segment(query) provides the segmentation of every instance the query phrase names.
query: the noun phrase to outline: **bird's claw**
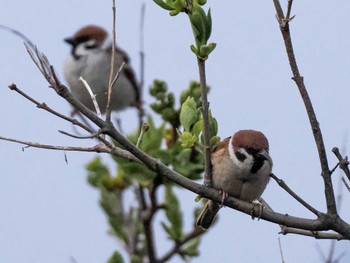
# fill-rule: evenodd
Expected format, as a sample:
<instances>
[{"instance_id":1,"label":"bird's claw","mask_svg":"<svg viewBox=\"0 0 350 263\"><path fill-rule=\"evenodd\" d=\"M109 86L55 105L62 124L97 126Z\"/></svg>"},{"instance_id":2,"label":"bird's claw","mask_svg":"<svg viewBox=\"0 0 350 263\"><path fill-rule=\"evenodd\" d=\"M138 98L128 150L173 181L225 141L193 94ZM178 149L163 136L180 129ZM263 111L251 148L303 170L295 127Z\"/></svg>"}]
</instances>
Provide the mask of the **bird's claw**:
<instances>
[{"instance_id":1,"label":"bird's claw","mask_svg":"<svg viewBox=\"0 0 350 263\"><path fill-rule=\"evenodd\" d=\"M256 216L255 217L254 210L255 206L258 205L259 207L258 221L259 220L260 220L264 207L265 209L264 205L258 200L256 199L252 201L252 202L254 206L251 212L251 216L253 220L254 220Z\"/></svg>"},{"instance_id":2,"label":"bird's claw","mask_svg":"<svg viewBox=\"0 0 350 263\"><path fill-rule=\"evenodd\" d=\"M219 194L221 195L221 202L219 206L221 209L224 205L224 203L228 196L228 192L227 194L226 192L222 190L221 189Z\"/></svg>"}]
</instances>

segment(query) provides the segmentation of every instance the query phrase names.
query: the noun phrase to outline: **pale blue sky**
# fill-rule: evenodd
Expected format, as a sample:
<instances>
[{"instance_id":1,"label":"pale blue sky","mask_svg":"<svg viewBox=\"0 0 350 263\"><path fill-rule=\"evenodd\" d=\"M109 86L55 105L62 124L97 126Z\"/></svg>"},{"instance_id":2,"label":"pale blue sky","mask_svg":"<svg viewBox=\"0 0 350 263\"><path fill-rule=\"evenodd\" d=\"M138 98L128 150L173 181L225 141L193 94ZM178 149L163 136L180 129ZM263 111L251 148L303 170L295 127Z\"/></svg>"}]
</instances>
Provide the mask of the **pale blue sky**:
<instances>
[{"instance_id":1,"label":"pale blue sky","mask_svg":"<svg viewBox=\"0 0 350 263\"><path fill-rule=\"evenodd\" d=\"M209 98L214 116L219 120L219 136L228 137L237 130L249 128L261 130L269 138L275 173L301 196L318 209L324 211L323 185L315 146L304 108L290 72L272 1L207 1L212 8L213 30L211 41L217 43L217 48L207 62L207 81L212 88ZM96 154L68 153L68 166L65 162L63 153L30 148L23 151L20 145L0 141L0 261L5 263L46 262L54 263L71 262L71 256L81 263L105 262L120 244L107 234L107 221L98 204L98 192L87 184L84 166ZM333 146L349 149L349 130L350 62L349 1L322 1L295 1L292 14L297 14L291 25L296 55L322 129L331 168L337 162L331 151ZM8 89L7 85L12 82L35 98L65 113L69 112L69 106L51 90L27 55L21 40L5 31L0 31L0 88L1 120L0 135L55 145L93 145L94 141L79 141L59 134L57 130L70 131L72 126L37 108L23 98ZM145 42L146 62L145 80L147 89L155 78L167 81L171 90L177 95L198 75L195 58L189 48L193 41L189 24L185 16L172 17L150 1L117 1L118 44L129 52L135 70L139 73L139 19L141 3L146 2ZM28 36L46 54L61 77L64 60L70 49L62 40L82 26L94 23L111 30L111 1L17 1L3 0L0 9L0 23L15 28ZM251 221L249 216L227 208L220 211L220 220L203 239L200 246L201 255L192 262L281 262L278 245L278 226L262 220ZM280 236L286 262L320 262L316 243L328 252L329 241L319 241L306 237L289 235ZM299 216L313 217L271 180L263 196L276 211ZM183 201L182 206L186 219L191 218L195 195L182 190ZM133 111L121 113L122 120L134 120L125 124L130 131L138 125ZM347 252L342 262L350 262L349 242L337 242L336 253ZM341 214L349 220L349 193L344 192ZM158 255L167 250L167 242L160 242ZM339 172L334 173L334 185L338 191ZM165 241L164 235L157 231L157 240ZM150 97L145 93L145 102L150 102ZM180 262L178 257L170 262Z\"/></svg>"}]
</instances>

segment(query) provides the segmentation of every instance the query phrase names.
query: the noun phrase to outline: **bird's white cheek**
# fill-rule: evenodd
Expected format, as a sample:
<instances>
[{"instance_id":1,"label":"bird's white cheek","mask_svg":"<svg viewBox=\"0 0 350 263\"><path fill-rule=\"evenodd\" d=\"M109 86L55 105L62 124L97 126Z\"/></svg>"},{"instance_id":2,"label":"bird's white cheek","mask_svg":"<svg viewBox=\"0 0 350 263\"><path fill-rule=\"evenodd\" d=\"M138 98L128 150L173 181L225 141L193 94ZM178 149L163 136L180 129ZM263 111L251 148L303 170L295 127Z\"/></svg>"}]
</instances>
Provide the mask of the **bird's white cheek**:
<instances>
[{"instance_id":1,"label":"bird's white cheek","mask_svg":"<svg viewBox=\"0 0 350 263\"><path fill-rule=\"evenodd\" d=\"M229 156L232 161L234 165L238 169L244 174L249 173L254 162L253 156L247 153L245 149L239 149L239 152L245 156L246 158L245 157L244 161L240 161L237 157L235 153L231 142L232 138L231 137L230 143L229 141L228 148Z\"/></svg>"}]
</instances>

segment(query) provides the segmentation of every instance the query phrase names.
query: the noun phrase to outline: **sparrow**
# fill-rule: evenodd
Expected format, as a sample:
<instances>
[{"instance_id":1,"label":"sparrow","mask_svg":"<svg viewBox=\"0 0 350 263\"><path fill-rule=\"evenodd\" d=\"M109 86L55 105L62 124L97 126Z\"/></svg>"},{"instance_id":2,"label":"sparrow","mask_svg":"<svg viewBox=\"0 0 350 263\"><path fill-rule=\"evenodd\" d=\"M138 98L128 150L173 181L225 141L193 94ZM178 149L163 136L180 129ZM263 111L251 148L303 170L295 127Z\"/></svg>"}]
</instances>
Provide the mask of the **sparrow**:
<instances>
[{"instance_id":1,"label":"sparrow","mask_svg":"<svg viewBox=\"0 0 350 263\"><path fill-rule=\"evenodd\" d=\"M252 202L258 199L265 189L269 181L269 176L272 170L272 160L269 154L269 144L267 139L262 132L254 130L240 130L232 136L225 139L214 146L211 157L212 171L212 186L226 194L230 195L234 197L248 202ZM204 229L208 229L213 221L216 215L222 206L222 204L209 200L206 204L204 209L199 216L197 220L196 225Z\"/></svg>"},{"instance_id":2,"label":"sparrow","mask_svg":"<svg viewBox=\"0 0 350 263\"><path fill-rule=\"evenodd\" d=\"M100 27L95 25L89 25L82 28L71 37L65 38L64 41L71 45L71 52L64 64L64 76L74 96L82 103L91 110L95 110L91 97L84 85L79 79L80 77L84 78L92 89L102 113L106 112L107 100L107 95L109 83L110 70L112 51L112 42L108 35L107 31ZM115 54L114 76L124 61L125 65L113 87L111 102L111 108L115 111L120 111L130 106L134 106L138 107L140 103L140 90L133 69L131 68L129 58L126 52L116 45Z\"/></svg>"}]
</instances>

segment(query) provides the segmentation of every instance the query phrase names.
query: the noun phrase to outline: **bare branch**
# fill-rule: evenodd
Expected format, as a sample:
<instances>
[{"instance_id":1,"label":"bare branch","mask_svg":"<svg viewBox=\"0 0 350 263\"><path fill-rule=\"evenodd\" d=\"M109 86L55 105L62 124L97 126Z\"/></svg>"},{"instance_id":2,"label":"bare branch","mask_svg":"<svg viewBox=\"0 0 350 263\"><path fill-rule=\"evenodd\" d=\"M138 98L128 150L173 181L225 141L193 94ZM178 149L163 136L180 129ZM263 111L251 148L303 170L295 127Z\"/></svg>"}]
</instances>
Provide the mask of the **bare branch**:
<instances>
[{"instance_id":1,"label":"bare branch","mask_svg":"<svg viewBox=\"0 0 350 263\"><path fill-rule=\"evenodd\" d=\"M183 239L177 242L169 252L156 262L159 263L164 263L168 261L171 257L180 252L183 245L189 241L200 236L201 235L206 231L200 228L194 228L191 232L186 235Z\"/></svg>"},{"instance_id":2,"label":"bare branch","mask_svg":"<svg viewBox=\"0 0 350 263\"><path fill-rule=\"evenodd\" d=\"M58 130L59 133L60 131L60 133L76 139L91 139L96 138L100 136L100 132L98 132L94 134L86 136L80 136L72 134L69 133L61 130Z\"/></svg>"},{"instance_id":3,"label":"bare branch","mask_svg":"<svg viewBox=\"0 0 350 263\"><path fill-rule=\"evenodd\" d=\"M288 193L301 204L306 208L317 216L319 217L321 213L321 212L317 210L310 205L300 197L291 189L288 186L283 180L278 178L275 174L271 173L270 176L271 177Z\"/></svg>"},{"instance_id":4,"label":"bare branch","mask_svg":"<svg viewBox=\"0 0 350 263\"><path fill-rule=\"evenodd\" d=\"M138 85L138 99L136 107L137 107L138 111L139 124L139 128L140 130L144 122L144 118L145 112L143 105L143 96L144 82L145 62L144 41L144 34L145 14L145 8L146 6L144 2L141 7L140 26L140 52L139 50L140 58L140 81Z\"/></svg>"},{"instance_id":5,"label":"bare branch","mask_svg":"<svg viewBox=\"0 0 350 263\"><path fill-rule=\"evenodd\" d=\"M349 184L348 184L343 176L342 175L341 179L348 191L350 192L350 188Z\"/></svg>"},{"instance_id":6,"label":"bare branch","mask_svg":"<svg viewBox=\"0 0 350 263\"><path fill-rule=\"evenodd\" d=\"M331 174L329 169L328 162L321 130L312 104L306 88L305 86L303 77L300 74L293 48L289 27L289 23L283 13L279 0L273 0L277 14L278 19L280 26L281 33L283 37L288 58L292 73L293 73L293 78L298 88L300 94L303 100L316 144L318 152L322 173L325 188L325 192L327 207L327 212L335 215L337 214L337 210L334 193L334 190L331 178ZM289 11L286 11L290 14L290 10L292 5L292 1L288 1L288 7Z\"/></svg>"},{"instance_id":7,"label":"bare branch","mask_svg":"<svg viewBox=\"0 0 350 263\"><path fill-rule=\"evenodd\" d=\"M113 88L114 78L113 74L114 74L115 61L116 47L116 9L115 0L112 0L112 12L113 16L112 31L112 53L110 65L109 85L108 86L106 113L106 121L110 123L111 123L111 104ZM119 69L119 70L115 79L119 76L119 73L121 69ZM121 68L124 66L122 64Z\"/></svg>"},{"instance_id":8,"label":"bare branch","mask_svg":"<svg viewBox=\"0 0 350 263\"><path fill-rule=\"evenodd\" d=\"M17 85L13 83L7 86L14 91L18 93L22 96L36 105L39 109L43 109L56 116L69 122L70 122L74 125L78 126L91 133L92 132L91 128L90 128L77 120L78 119L71 118L56 111L51 108L45 103L41 103L36 100L17 87Z\"/></svg>"},{"instance_id":9,"label":"bare branch","mask_svg":"<svg viewBox=\"0 0 350 263\"><path fill-rule=\"evenodd\" d=\"M82 81L85 87L88 92L93 103L96 111L97 117L98 115L101 119L101 115L102 116L100 108L96 99L96 95L93 92L90 86L86 80L81 76L80 75L79 80Z\"/></svg>"},{"instance_id":10,"label":"bare branch","mask_svg":"<svg viewBox=\"0 0 350 263\"><path fill-rule=\"evenodd\" d=\"M109 153L126 159L130 161L140 162L137 158L129 153L129 152L117 147L110 148L104 145L100 144L98 144L92 147L75 147L59 146L43 144L35 142L20 140L2 136L0 136L0 140L2 140L16 143L26 145L26 148L31 147L51 150L68 151L88 152L105 153Z\"/></svg>"},{"instance_id":11,"label":"bare branch","mask_svg":"<svg viewBox=\"0 0 350 263\"><path fill-rule=\"evenodd\" d=\"M332 150L332 151L338 159L339 161L339 166L344 172L348 179L349 181L350 179L350 175L349 164L348 157L343 158L339 151L340 150L336 147L335 146Z\"/></svg>"},{"instance_id":12,"label":"bare branch","mask_svg":"<svg viewBox=\"0 0 350 263\"><path fill-rule=\"evenodd\" d=\"M279 233L285 235L290 234L294 234L306 236L315 238L316 239L329 239L341 240L345 240L349 239L337 233L333 233L318 231L312 231L294 228L282 226L281 229L282 231Z\"/></svg>"},{"instance_id":13,"label":"bare branch","mask_svg":"<svg viewBox=\"0 0 350 263\"><path fill-rule=\"evenodd\" d=\"M285 263L283 252L281 242L280 237L278 237L278 242L281 258L281 262L284 263Z\"/></svg>"}]
</instances>

